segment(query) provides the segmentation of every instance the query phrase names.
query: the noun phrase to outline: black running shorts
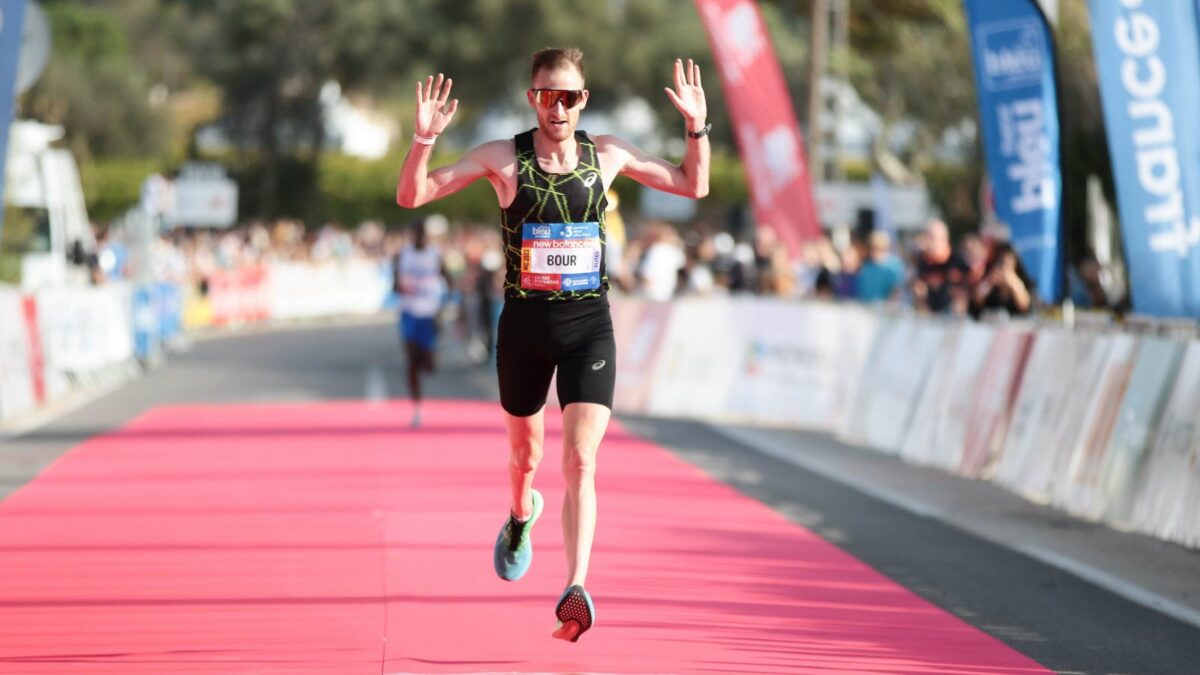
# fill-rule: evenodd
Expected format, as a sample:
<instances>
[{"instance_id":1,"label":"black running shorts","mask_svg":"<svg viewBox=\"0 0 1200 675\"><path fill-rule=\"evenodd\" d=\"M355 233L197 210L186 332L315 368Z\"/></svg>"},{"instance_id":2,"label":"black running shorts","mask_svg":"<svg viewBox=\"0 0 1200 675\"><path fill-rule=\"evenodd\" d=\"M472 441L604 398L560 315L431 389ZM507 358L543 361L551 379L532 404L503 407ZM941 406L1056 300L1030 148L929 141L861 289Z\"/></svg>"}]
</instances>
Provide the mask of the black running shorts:
<instances>
[{"instance_id":1,"label":"black running shorts","mask_svg":"<svg viewBox=\"0 0 1200 675\"><path fill-rule=\"evenodd\" d=\"M612 409L616 370L616 352L614 335L607 297L565 302L537 300L506 299L500 318L497 336L497 364L501 404L505 412L522 418L537 413L545 405L551 379L557 368L557 393L562 408L571 403L596 403Z\"/></svg>"}]
</instances>

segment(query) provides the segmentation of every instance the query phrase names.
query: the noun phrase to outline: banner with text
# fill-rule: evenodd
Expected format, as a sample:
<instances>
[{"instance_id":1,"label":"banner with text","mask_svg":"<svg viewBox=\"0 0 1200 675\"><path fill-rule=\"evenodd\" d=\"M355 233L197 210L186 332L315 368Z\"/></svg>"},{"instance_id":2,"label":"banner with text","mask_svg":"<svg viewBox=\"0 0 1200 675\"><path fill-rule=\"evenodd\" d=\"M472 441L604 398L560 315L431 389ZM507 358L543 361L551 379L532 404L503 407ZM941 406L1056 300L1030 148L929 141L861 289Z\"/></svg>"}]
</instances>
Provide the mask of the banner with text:
<instances>
[{"instance_id":1,"label":"banner with text","mask_svg":"<svg viewBox=\"0 0 1200 675\"><path fill-rule=\"evenodd\" d=\"M1200 317L1200 127L1195 123L1200 101L1200 33L1197 23L1198 3L1090 0L1092 34L1104 114L1116 183L1122 232L1128 263L1134 310L1151 315Z\"/></svg>"},{"instance_id":2,"label":"banner with text","mask_svg":"<svg viewBox=\"0 0 1200 675\"><path fill-rule=\"evenodd\" d=\"M798 256L803 240L819 237L821 231L816 212L801 132L781 70L757 4L752 0L696 0L696 6L707 30L722 79L735 134L748 177L755 220L759 225L774 228L793 256Z\"/></svg>"},{"instance_id":3,"label":"banner with text","mask_svg":"<svg viewBox=\"0 0 1200 675\"><path fill-rule=\"evenodd\" d=\"M1013 246L1036 283L1038 295L1047 303L1056 303L1061 285L1062 175L1060 163L1060 131L1052 33L1035 0L965 0L971 39L988 174L994 191L996 213L1010 227Z\"/></svg>"}]
</instances>

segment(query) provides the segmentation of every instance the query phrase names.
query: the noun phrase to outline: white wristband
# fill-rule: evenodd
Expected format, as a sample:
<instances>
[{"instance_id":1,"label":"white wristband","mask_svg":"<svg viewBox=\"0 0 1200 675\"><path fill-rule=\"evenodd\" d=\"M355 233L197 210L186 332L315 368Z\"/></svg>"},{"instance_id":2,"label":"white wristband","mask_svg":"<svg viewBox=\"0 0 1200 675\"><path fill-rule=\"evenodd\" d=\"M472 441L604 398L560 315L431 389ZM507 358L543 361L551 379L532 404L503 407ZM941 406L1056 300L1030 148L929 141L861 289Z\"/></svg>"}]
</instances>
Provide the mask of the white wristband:
<instances>
[{"instance_id":1,"label":"white wristband","mask_svg":"<svg viewBox=\"0 0 1200 675\"><path fill-rule=\"evenodd\" d=\"M435 142L437 138L437 135L424 136L420 135L414 133L413 137L413 141L420 144L432 146Z\"/></svg>"}]
</instances>

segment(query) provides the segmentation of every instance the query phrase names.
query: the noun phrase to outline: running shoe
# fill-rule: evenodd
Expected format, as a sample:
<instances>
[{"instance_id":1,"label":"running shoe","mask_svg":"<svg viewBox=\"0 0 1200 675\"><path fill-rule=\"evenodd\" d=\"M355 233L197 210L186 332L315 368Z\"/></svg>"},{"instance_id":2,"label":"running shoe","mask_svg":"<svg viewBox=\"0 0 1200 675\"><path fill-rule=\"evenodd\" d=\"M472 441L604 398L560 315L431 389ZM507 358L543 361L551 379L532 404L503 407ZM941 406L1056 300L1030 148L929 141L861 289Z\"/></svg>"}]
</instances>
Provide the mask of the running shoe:
<instances>
[{"instance_id":1,"label":"running shoe","mask_svg":"<svg viewBox=\"0 0 1200 675\"><path fill-rule=\"evenodd\" d=\"M498 535L494 550L494 565L497 575L502 579L509 581L517 581L528 571L532 560L533 552L530 531L543 510L543 498L537 490L532 490L533 512L530 518L524 522L518 521L512 513Z\"/></svg>"},{"instance_id":2,"label":"running shoe","mask_svg":"<svg viewBox=\"0 0 1200 675\"><path fill-rule=\"evenodd\" d=\"M580 636L593 626L595 618L595 610L592 600L586 590L581 585L572 585L565 590L556 607L556 616L558 620L558 624L553 634L555 638L577 642Z\"/></svg>"}]
</instances>

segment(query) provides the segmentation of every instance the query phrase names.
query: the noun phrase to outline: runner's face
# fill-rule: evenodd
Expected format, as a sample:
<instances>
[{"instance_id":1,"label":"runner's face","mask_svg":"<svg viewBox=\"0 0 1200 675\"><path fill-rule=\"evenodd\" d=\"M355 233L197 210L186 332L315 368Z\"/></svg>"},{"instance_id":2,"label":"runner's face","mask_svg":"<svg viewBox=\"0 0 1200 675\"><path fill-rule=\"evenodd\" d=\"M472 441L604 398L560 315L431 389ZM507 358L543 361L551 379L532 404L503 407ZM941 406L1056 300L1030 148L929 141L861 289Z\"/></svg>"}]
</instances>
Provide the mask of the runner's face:
<instances>
[{"instance_id":1,"label":"runner's face","mask_svg":"<svg viewBox=\"0 0 1200 675\"><path fill-rule=\"evenodd\" d=\"M563 141L573 136L579 117L580 111L586 106L588 95L582 75L572 65L553 70L543 69L533 78L531 89L527 93L527 98L537 115L539 127L546 136L555 141ZM575 91L583 90L582 99L573 107L567 108L564 101L556 101L550 108L540 104L534 90L538 89L549 89Z\"/></svg>"}]
</instances>

